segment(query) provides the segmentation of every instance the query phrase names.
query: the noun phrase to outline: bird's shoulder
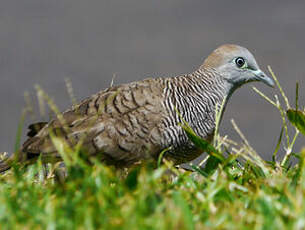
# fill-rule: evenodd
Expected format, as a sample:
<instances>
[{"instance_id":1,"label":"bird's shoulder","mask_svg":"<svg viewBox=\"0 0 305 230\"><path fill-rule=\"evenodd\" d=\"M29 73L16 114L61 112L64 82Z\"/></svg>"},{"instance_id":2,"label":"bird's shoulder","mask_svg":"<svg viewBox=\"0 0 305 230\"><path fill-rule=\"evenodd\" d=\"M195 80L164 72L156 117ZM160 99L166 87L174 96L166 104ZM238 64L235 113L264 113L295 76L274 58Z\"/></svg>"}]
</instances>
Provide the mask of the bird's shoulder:
<instances>
[{"instance_id":1,"label":"bird's shoulder","mask_svg":"<svg viewBox=\"0 0 305 230\"><path fill-rule=\"evenodd\" d=\"M73 106L73 108L65 112L63 116L69 116L69 114L93 115L108 116L108 115L112 117L121 116L142 108L152 106L156 106L161 103L163 95L164 84L162 79L157 79L149 78L144 80L140 81L123 84L117 86L113 86L101 91L82 101L77 105Z\"/></svg>"}]
</instances>

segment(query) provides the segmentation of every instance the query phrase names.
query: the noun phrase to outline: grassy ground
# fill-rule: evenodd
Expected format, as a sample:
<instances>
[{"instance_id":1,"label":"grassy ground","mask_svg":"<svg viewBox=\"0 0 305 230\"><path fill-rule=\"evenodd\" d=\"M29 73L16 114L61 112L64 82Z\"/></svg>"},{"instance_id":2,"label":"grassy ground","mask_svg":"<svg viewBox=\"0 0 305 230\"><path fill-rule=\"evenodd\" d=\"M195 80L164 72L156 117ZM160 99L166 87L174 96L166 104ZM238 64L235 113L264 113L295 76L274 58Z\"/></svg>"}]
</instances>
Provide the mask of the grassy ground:
<instances>
[{"instance_id":1,"label":"grassy ground","mask_svg":"<svg viewBox=\"0 0 305 230\"><path fill-rule=\"evenodd\" d=\"M60 140L54 140L65 159L68 175L64 182L56 180L52 165L47 172L40 162L25 169L15 166L8 173L0 175L0 229L126 229L305 229L305 149L297 153L293 153L293 144L300 131L305 134L305 119L304 112L297 109L292 110L284 94L281 90L285 107L281 105L276 97L274 101L266 98L271 104L277 108L283 119L283 131L279 135L279 140L273 155L273 161L269 162L263 161L249 145L235 124L235 127L243 139L243 143L236 143L217 135L213 146L200 139L185 124L185 129L195 144L207 152L209 156L201 167L193 166L194 172L189 172L176 169L167 161L160 159L161 164L156 167L150 164L132 168L129 173L105 166L97 162L93 167L86 164L81 158L78 150L66 148ZM286 153L283 159L279 159L277 152L280 145L286 145ZM295 134L291 138L288 130L290 121L295 127ZM298 161L296 165L289 165L292 156Z\"/></svg>"}]
</instances>

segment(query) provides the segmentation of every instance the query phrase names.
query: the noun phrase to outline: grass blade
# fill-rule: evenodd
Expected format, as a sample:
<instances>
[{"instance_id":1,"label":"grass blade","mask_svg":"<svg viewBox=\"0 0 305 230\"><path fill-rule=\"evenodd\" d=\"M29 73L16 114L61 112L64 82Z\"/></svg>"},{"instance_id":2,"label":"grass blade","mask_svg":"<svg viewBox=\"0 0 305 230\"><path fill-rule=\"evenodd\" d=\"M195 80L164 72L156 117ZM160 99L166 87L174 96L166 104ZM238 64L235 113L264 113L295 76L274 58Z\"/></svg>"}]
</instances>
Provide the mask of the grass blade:
<instances>
[{"instance_id":1,"label":"grass blade","mask_svg":"<svg viewBox=\"0 0 305 230\"><path fill-rule=\"evenodd\" d=\"M284 132L284 128L282 127L278 141L274 152L273 151L272 160L274 162L276 162L276 156L279 150L282 140L283 132Z\"/></svg>"},{"instance_id":2,"label":"grass blade","mask_svg":"<svg viewBox=\"0 0 305 230\"><path fill-rule=\"evenodd\" d=\"M290 109L286 111L286 113L289 120L292 124L293 125L304 135L305 135L305 116L304 112L296 110Z\"/></svg>"}]
</instances>

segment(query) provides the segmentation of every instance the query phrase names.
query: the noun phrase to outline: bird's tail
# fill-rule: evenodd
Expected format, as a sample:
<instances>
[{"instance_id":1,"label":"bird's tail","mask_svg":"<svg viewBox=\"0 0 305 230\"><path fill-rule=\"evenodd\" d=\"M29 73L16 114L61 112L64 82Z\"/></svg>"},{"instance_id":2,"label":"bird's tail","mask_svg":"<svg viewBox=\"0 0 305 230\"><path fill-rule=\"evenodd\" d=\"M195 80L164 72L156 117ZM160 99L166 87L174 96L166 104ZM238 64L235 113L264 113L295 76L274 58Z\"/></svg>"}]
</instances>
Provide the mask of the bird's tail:
<instances>
[{"instance_id":1,"label":"bird's tail","mask_svg":"<svg viewBox=\"0 0 305 230\"><path fill-rule=\"evenodd\" d=\"M0 155L0 173L4 172L11 168L13 161L14 163L15 158L14 154L11 154L9 157L7 152L1 152Z\"/></svg>"},{"instance_id":2,"label":"bird's tail","mask_svg":"<svg viewBox=\"0 0 305 230\"><path fill-rule=\"evenodd\" d=\"M11 168L11 165L9 164L5 161L1 161L0 164L0 173L3 172L4 172Z\"/></svg>"}]
</instances>

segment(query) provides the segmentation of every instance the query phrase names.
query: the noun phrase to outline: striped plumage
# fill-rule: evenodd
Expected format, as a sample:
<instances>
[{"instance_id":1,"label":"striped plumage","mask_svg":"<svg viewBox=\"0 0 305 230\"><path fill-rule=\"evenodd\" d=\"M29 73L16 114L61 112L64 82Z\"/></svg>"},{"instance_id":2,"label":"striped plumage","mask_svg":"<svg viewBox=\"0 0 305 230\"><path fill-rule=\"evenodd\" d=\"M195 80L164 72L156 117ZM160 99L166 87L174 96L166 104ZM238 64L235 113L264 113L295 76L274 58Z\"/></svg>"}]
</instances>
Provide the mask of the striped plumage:
<instances>
[{"instance_id":1,"label":"striped plumage","mask_svg":"<svg viewBox=\"0 0 305 230\"><path fill-rule=\"evenodd\" d=\"M171 146L173 150L168 152L167 156L177 163L181 163L189 161L197 157L200 153L189 140L181 126L183 120L187 122L199 136L210 141L212 139L215 126L215 120L216 106L221 104L229 92L228 83L223 80L217 73L208 69L199 69L193 73L173 78L167 78L168 83L164 93L165 96L164 105L169 116L164 117L164 136L162 144L163 147L167 147Z\"/></svg>"},{"instance_id":2,"label":"striped plumage","mask_svg":"<svg viewBox=\"0 0 305 230\"><path fill-rule=\"evenodd\" d=\"M104 162L118 166L129 166L137 162L147 159L157 159L160 152L165 148L172 147L165 156L176 164L187 162L199 156L200 152L188 139L181 126L182 121L181 116L191 126L198 135L207 140L212 140L215 124L215 118L216 106L221 104L223 100L227 101L234 90L246 82L260 80L272 86L272 80L265 75L260 70L251 53L244 48L234 45L224 45L215 50L205 61L203 65L193 73L171 78L148 79L140 81L108 88L86 99L66 112L62 113L64 124L61 119L52 120L46 125L38 124L37 128L31 125L30 137L21 148L18 160L24 162L32 162L41 155L41 159L46 162L62 160L50 137L50 132L65 139L69 145L73 146L80 141L86 153L99 159ZM4 171L10 167L12 157L0 164L0 171ZM248 67L239 67L239 57L243 58Z\"/></svg>"}]
</instances>

